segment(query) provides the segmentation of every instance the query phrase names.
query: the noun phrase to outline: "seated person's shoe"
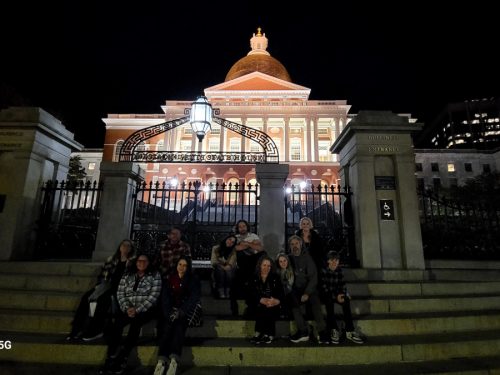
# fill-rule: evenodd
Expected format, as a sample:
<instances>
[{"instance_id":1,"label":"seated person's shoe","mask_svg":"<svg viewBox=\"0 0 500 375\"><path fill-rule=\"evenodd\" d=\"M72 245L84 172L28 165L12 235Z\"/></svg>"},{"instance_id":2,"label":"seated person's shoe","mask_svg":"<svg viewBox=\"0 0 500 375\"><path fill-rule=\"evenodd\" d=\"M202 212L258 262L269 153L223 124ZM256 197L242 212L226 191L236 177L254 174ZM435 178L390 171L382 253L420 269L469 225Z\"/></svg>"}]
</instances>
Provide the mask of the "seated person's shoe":
<instances>
[{"instance_id":1,"label":"seated person's shoe","mask_svg":"<svg viewBox=\"0 0 500 375\"><path fill-rule=\"evenodd\" d=\"M270 336L266 334L264 334L257 343L258 344L271 344L273 342L274 338L273 336Z\"/></svg>"},{"instance_id":2,"label":"seated person's shoe","mask_svg":"<svg viewBox=\"0 0 500 375\"><path fill-rule=\"evenodd\" d=\"M293 335L290 336L290 341L294 343L305 342L309 341L309 336L308 332L301 332L299 331Z\"/></svg>"},{"instance_id":3,"label":"seated person's shoe","mask_svg":"<svg viewBox=\"0 0 500 375\"><path fill-rule=\"evenodd\" d=\"M357 344L363 344L364 342L364 340L357 332L353 331L349 331L351 332L346 332L346 338L351 341Z\"/></svg>"},{"instance_id":4,"label":"seated person's shoe","mask_svg":"<svg viewBox=\"0 0 500 375\"><path fill-rule=\"evenodd\" d=\"M332 339L329 341L333 344L339 344L340 340L340 333L338 329L332 329L332 331L330 339Z\"/></svg>"},{"instance_id":5,"label":"seated person's shoe","mask_svg":"<svg viewBox=\"0 0 500 375\"><path fill-rule=\"evenodd\" d=\"M102 337L103 337L103 332L100 332L90 331L88 332L83 334L81 338L82 338L83 341L88 342L93 341Z\"/></svg>"},{"instance_id":6,"label":"seated person's shoe","mask_svg":"<svg viewBox=\"0 0 500 375\"><path fill-rule=\"evenodd\" d=\"M322 330L324 331L319 332L318 341L319 344L330 344L331 338L330 340L330 336L327 330Z\"/></svg>"}]
</instances>

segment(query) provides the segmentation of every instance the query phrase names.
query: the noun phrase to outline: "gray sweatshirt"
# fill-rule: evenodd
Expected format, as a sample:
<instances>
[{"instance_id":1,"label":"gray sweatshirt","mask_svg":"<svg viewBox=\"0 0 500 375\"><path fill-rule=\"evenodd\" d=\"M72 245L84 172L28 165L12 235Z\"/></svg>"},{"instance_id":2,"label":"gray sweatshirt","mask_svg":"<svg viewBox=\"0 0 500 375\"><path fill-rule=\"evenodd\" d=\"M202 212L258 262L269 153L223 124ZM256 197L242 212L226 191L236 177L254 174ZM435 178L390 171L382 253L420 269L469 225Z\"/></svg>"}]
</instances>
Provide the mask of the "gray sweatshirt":
<instances>
[{"instance_id":1,"label":"gray sweatshirt","mask_svg":"<svg viewBox=\"0 0 500 375\"><path fill-rule=\"evenodd\" d=\"M298 256L291 255L290 258L294 268L295 278L294 284L293 286L294 290L310 295L317 292L318 277L317 270L316 266L311 256L307 252L304 251Z\"/></svg>"}]
</instances>

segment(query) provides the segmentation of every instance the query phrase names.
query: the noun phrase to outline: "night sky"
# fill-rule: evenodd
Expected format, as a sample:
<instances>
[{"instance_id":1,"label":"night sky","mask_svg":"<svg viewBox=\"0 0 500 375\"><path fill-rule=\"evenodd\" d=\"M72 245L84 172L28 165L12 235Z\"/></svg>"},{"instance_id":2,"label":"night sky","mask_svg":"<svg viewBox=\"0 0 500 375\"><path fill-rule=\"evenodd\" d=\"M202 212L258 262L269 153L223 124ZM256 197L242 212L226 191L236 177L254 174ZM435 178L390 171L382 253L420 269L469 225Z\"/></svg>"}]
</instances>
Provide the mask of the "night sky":
<instances>
[{"instance_id":1,"label":"night sky","mask_svg":"<svg viewBox=\"0 0 500 375\"><path fill-rule=\"evenodd\" d=\"M65 6L18 3L2 11L1 40L0 108L15 105L40 106L62 120L66 127L75 133L76 140L88 147L103 147L104 123L100 120L109 113L160 113L165 100L173 99L192 100L205 88L222 82L231 66L250 50L249 39L259 25L269 39L268 51L286 67L295 83L311 88L311 99L346 99L353 107L351 112L368 109L410 113L421 121L429 121L449 102L496 96L500 95L499 20L492 1L489 6L475 0L464 7L441 9L423 3L403 2L396 6L381 1L371 5L357 5L352 1L253 2L237 1L153 1L118 2L67 1Z\"/></svg>"}]
</instances>

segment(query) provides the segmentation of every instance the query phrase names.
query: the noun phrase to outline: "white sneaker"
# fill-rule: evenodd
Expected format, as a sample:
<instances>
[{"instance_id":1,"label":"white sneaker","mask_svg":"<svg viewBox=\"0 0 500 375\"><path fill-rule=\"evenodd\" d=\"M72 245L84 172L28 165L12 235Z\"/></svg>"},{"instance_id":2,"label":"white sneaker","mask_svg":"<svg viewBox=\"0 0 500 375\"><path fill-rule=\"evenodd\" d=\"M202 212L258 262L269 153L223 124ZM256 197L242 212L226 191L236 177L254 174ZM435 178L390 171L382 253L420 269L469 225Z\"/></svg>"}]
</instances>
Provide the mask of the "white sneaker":
<instances>
[{"instance_id":1,"label":"white sneaker","mask_svg":"<svg viewBox=\"0 0 500 375\"><path fill-rule=\"evenodd\" d=\"M339 344L340 340L340 334L339 330L335 329L332 329L331 338L331 343L334 344Z\"/></svg>"},{"instance_id":2,"label":"white sneaker","mask_svg":"<svg viewBox=\"0 0 500 375\"><path fill-rule=\"evenodd\" d=\"M161 360L158 360L157 364L155 368L154 375L164 375L166 368L166 366L165 361Z\"/></svg>"},{"instance_id":3,"label":"white sneaker","mask_svg":"<svg viewBox=\"0 0 500 375\"><path fill-rule=\"evenodd\" d=\"M354 331L350 331L352 332L346 332L346 338L353 342L357 344L363 344L364 342L363 338L357 333Z\"/></svg>"},{"instance_id":4,"label":"white sneaker","mask_svg":"<svg viewBox=\"0 0 500 375\"><path fill-rule=\"evenodd\" d=\"M169 367L167 371L166 375L176 375L177 370L177 366L178 366L177 362L175 358L171 358Z\"/></svg>"}]
</instances>

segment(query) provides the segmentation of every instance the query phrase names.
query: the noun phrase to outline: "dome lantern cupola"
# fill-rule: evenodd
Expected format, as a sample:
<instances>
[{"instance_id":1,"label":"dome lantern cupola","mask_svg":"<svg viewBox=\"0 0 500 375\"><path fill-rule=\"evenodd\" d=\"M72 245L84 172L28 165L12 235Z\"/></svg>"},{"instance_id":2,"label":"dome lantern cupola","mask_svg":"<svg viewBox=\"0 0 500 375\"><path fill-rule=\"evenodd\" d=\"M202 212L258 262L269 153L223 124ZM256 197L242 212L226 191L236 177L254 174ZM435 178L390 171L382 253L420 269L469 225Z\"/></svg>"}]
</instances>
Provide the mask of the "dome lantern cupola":
<instances>
[{"instance_id":1,"label":"dome lantern cupola","mask_svg":"<svg viewBox=\"0 0 500 375\"><path fill-rule=\"evenodd\" d=\"M265 35L261 33L261 27L257 28L257 34L254 33L252 38L250 40L251 51L246 55L260 54L263 54L269 56L270 56L269 52L266 51L268 44L268 40Z\"/></svg>"},{"instance_id":2,"label":"dome lantern cupola","mask_svg":"<svg viewBox=\"0 0 500 375\"><path fill-rule=\"evenodd\" d=\"M292 82L290 77L285 67L267 51L268 43L265 33L261 33L261 28L259 27L250 40L251 51L244 57L237 61L231 68L227 74L225 80L226 82L231 80L257 71L283 80L288 82Z\"/></svg>"}]
</instances>

